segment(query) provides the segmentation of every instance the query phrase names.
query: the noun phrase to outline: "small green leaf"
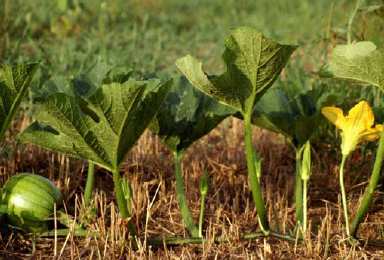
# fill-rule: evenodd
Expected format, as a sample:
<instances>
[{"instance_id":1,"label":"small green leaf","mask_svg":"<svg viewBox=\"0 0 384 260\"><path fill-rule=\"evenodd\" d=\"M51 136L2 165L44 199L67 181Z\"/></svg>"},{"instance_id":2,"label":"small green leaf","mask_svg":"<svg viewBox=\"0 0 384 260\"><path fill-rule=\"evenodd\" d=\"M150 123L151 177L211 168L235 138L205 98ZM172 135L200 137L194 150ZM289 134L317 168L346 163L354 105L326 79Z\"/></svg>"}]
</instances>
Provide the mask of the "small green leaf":
<instances>
[{"instance_id":1,"label":"small green leaf","mask_svg":"<svg viewBox=\"0 0 384 260\"><path fill-rule=\"evenodd\" d=\"M37 121L27 128L19 137L22 142L33 143L48 149L57 151L92 161L105 168L112 171L117 169L127 153L141 135L154 116L165 97L171 84L171 80L163 83L158 80L149 80L143 81L130 79L123 83L116 83L104 84L88 97L74 96L63 93L56 93L38 101L39 108L36 117Z\"/></svg>"},{"instance_id":2,"label":"small green leaf","mask_svg":"<svg viewBox=\"0 0 384 260\"><path fill-rule=\"evenodd\" d=\"M210 97L195 89L187 82L185 78L180 78L169 93L167 97L153 121L150 127L153 132L159 136L172 151L180 151L185 150L194 142L209 132L219 124L223 119L232 114L234 110L227 106L220 104Z\"/></svg>"},{"instance_id":3,"label":"small green leaf","mask_svg":"<svg viewBox=\"0 0 384 260\"><path fill-rule=\"evenodd\" d=\"M209 76L202 71L202 63L189 55L177 60L176 64L179 69L189 80L193 85L207 94L216 98L221 102L233 107L242 112L251 111L255 103L272 84L278 76L296 47L288 45L281 45L265 37L260 33L253 29L248 27L242 27L233 31L226 41L223 55L223 59L226 65L226 72L218 76Z\"/></svg>"},{"instance_id":4,"label":"small green leaf","mask_svg":"<svg viewBox=\"0 0 384 260\"><path fill-rule=\"evenodd\" d=\"M13 117L18 109L19 105L27 90L37 69L38 65L39 64L33 63L29 64L21 64L13 66L7 65L3 65L0 69L0 128L1 126L0 135L1 140L4 136L5 132L9 126Z\"/></svg>"},{"instance_id":5,"label":"small green leaf","mask_svg":"<svg viewBox=\"0 0 384 260\"><path fill-rule=\"evenodd\" d=\"M334 48L328 68L327 68L334 78L338 78L358 81L376 86L384 91L384 51L376 47L374 43L366 41L364 42L359 42L347 45L339 45Z\"/></svg>"}]
</instances>

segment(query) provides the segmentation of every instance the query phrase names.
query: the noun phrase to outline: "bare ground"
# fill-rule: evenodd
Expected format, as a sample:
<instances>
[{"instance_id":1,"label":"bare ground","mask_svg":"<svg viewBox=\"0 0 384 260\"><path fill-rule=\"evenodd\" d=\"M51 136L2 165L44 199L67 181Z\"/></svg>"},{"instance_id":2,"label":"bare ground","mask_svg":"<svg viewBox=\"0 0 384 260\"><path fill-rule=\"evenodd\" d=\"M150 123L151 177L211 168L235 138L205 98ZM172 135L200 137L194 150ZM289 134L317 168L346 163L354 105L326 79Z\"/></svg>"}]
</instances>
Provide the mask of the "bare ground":
<instances>
[{"instance_id":1,"label":"bare ground","mask_svg":"<svg viewBox=\"0 0 384 260\"><path fill-rule=\"evenodd\" d=\"M121 172L131 181L134 197L133 221L137 227L139 235L137 251L132 249L126 225L118 216L113 194L112 176L98 167L94 205L97 209L97 216L89 225L90 235L85 238L72 236L41 238L36 238L36 248L33 254L33 240L30 236L9 232L0 238L0 254L5 259L43 259L47 258L80 259L218 259L384 259L384 243L373 243L372 240L383 240L384 232L383 224L384 212L382 191L378 190L368 216L360 228L359 237L370 240L369 244L351 245L345 240L341 205L339 201L338 174L338 152L324 144L315 146L313 172L309 189L309 218L310 230L303 241L290 242L273 238L261 238L245 241L240 239L242 234L257 231L257 216L248 187L245 160L243 149L242 122L235 119L227 119L217 128L190 148L184 160L184 174L189 204L197 221L199 211L199 179L204 169L208 170L210 178L204 229L207 240L204 244L173 246L154 246L150 244L151 238L161 236L188 236L182 224L175 195L172 157L164 145L149 132L145 133L136 146L128 155ZM4 183L15 172L29 171L49 177L64 192L66 209L79 220L88 217L81 203L86 174L86 163L32 146L26 146L7 141L5 147L9 153L2 156L0 183ZM294 153L281 136L255 128L254 133L254 145L263 157L263 171L262 182L271 228L282 233L288 233L295 225L293 202L294 172ZM357 207L359 198L364 189L371 167L372 153L362 157L358 151L349 161L346 170L346 184L351 215ZM28 120L20 120L15 123L14 129L24 128ZM225 241L214 243L218 236ZM17 134L14 130L8 136Z\"/></svg>"}]
</instances>

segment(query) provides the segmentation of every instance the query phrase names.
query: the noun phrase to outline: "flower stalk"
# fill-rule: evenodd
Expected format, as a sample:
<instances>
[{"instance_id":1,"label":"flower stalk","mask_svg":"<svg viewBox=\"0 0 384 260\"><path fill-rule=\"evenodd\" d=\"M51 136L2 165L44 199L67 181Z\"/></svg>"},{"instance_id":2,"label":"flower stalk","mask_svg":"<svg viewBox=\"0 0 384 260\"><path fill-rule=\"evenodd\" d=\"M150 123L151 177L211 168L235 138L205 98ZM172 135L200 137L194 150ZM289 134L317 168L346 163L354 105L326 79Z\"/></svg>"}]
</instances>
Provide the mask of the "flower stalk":
<instances>
[{"instance_id":1,"label":"flower stalk","mask_svg":"<svg viewBox=\"0 0 384 260\"><path fill-rule=\"evenodd\" d=\"M345 223L346 233L349 238L350 236L349 222L348 207L344 183L344 167L347 156L345 155L343 155L342 160L340 165L339 174L339 182L341 194L342 202L343 212Z\"/></svg>"}]
</instances>

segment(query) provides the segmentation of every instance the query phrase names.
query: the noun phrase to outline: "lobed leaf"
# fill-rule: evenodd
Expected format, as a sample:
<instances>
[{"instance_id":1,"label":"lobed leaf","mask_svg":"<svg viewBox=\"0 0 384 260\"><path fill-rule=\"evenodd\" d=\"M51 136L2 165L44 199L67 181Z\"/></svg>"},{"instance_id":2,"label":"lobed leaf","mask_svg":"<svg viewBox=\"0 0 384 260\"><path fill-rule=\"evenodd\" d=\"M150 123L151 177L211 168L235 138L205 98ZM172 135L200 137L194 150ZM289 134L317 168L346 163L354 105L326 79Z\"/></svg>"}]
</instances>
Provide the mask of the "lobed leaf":
<instances>
[{"instance_id":1,"label":"lobed leaf","mask_svg":"<svg viewBox=\"0 0 384 260\"><path fill-rule=\"evenodd\" d=\"M109 170L117 169L125 155L141 135L156 113L168 91L171 81L163 83L158 80L151 80L141 81L130 79L123 83L115 83L104 84L88 97L82 96L74 96L63 93L56 93L44 99L37 101L40 108L36 116L37 120L22 133L19 137L22 142L33 143L51 150L54 150L92 161Z\"/></svg>"},{"instance_id":2,"label":"lobed leaf","mask_svg":"<svg viewBox=\"0 0 384 260\"><path fill-rule=\"evenodd\" d=\"M205 93L214 97L220 101L243 112L252 109L255 103L272 84L278 76L296 47L288 45L281 45L265 37L260 33L253 29L248 27L242 27L233 31L226 41L223 55L223 59L226 65L226 72L218 76L214 75L207 75L202 68L202 63L189 55L177 60L176 64L179 69L189 80L193 85Z\"/></svg>"}]
</instances>

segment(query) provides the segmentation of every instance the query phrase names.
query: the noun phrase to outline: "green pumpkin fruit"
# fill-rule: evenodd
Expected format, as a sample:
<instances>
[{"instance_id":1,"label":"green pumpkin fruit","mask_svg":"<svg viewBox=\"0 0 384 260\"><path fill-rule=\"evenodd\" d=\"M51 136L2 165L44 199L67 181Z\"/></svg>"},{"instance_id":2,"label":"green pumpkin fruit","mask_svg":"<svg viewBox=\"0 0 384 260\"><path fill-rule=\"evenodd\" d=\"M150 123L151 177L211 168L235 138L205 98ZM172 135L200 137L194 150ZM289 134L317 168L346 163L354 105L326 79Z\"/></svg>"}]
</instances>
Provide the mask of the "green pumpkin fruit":
<instances>
[{"instance_id":1,"label":"green pumpkin fruit","mask_svg":"<svg viewBox=\"0 0 384 260\"><path fill-rule=\"evenodd\" d=\"M2 188L2 204L7 206L7 210L6 214L10 224L19 228L27 232L32 232L36 233L46 231L48 230L48 220L54 216L54 204L58 208L62 202L62 195L59 189L48 179L41 176L28 173L22 173L11 177Z\"/></svg>"}]
</instances>

